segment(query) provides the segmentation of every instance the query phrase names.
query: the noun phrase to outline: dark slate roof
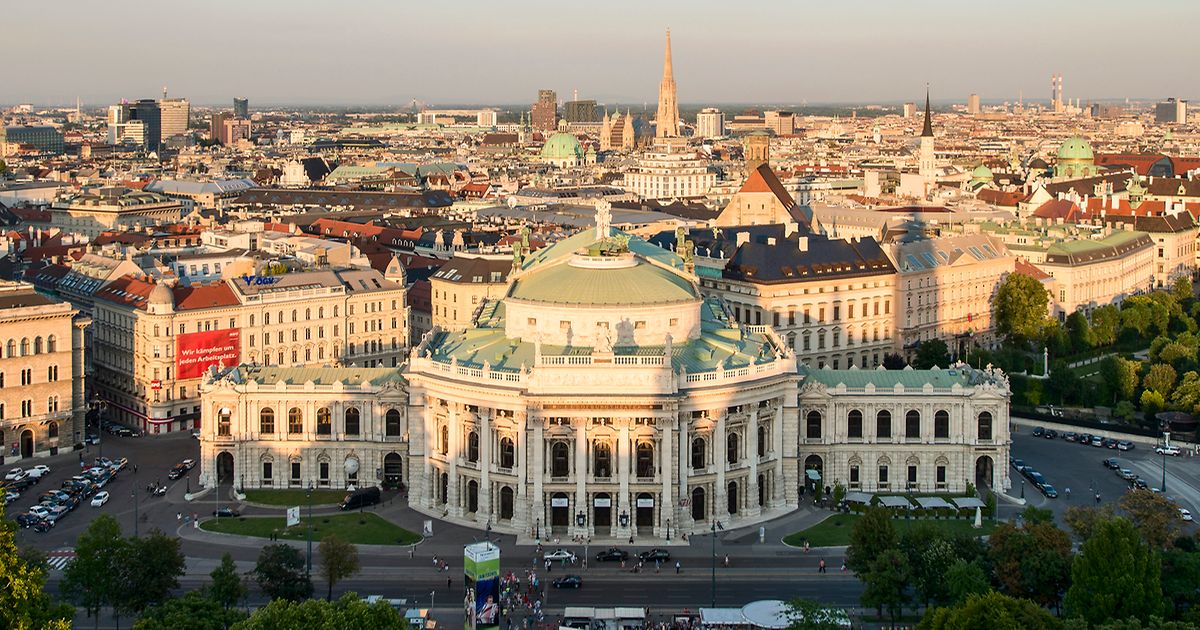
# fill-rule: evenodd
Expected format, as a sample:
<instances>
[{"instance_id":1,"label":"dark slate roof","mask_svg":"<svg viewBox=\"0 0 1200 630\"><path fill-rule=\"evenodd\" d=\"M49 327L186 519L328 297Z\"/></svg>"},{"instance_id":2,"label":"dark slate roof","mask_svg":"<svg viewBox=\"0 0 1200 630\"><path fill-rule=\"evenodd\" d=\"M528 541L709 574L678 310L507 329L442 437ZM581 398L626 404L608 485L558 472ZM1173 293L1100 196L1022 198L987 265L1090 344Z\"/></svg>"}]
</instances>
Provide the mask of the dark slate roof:
<instances>
[{"instance_id":1,"label":"dark slate roof","mask_svg":"<svg viewBox=\"0 0 1200 630\"><path fill-rule=\"evenodd\" d=\"M877 242L872 237L851 241L813 236L806 237L794 235L773 245L755 241L742 244L724 269L723 276L730 279L759 283L777 283L836 278L848 278L895 273L895 268ZM802 240L806 240L807 251L800 250Z\"/></svg>"},{"instance_id":2,"label":"dark slate roof","mask_svg":"<svg viewBox=\"0 0 1200 630\"><path fill-rule=\"evenodd\" d=\"M432 190L407 193L306 189L275 189L257 188L243 192L233 203L240 205L268 205L337 206L365 209L420 208L448 207L453 204L453 197L445 190Z\"/></svg>"},{"instance_id":3,"label":"dark slate roof","mask_svg":"<svg viewBox=\"0 0 1200 630\"><path fill-rule=\"evenodd\" d=\"M512 267L512 258L488 258L472 256L456 256L442 266L432 276L448 282L463 284L493 284L505 282Z\"/></svg>"}]
</instances>

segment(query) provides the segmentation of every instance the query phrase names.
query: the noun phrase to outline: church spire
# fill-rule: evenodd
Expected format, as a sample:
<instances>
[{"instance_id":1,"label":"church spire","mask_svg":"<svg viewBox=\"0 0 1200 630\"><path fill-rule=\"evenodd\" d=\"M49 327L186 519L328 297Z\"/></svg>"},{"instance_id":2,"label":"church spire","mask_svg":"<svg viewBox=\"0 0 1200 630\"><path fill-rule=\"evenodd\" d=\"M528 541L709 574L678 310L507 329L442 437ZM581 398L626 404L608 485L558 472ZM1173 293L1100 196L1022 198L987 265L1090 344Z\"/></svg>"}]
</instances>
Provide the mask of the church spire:
<instances>
[{"instance_id":1,"label":"church spire","mask_svg":"<svg viewBox=\"0 0 1200 630\"><path fill-rule=\"evenodd\" d=\"M931 118L930 98L928 84L927 87L927 95L924 116L924 125L921 137L933 137Z\"/></svg>"},{"instance_id":2,"label":"church spire","mask_svg":"<svg viewBox=\"0 0 1200 630\"><path fill-rule=\"evenodd\" d=\"M679 115L675 81L673 77L673 67L671 50L670 33L669 28L666 33L666 42L664 60L663 76L660 84L659 99L656 120L656 138L679 137Z\"/></svg>"},{"instance_id":3,"label":"church spire","mask_svg":"<svg viewBox=\"0 0 1200 630\"><path fill-rule=\"evenodd\" d=\"M673 71L672 56L670 36L670 29L668 28L666 32L666 41L664 63L663 81L669 80L673 82Z\"/></svg>"}]
</instances>

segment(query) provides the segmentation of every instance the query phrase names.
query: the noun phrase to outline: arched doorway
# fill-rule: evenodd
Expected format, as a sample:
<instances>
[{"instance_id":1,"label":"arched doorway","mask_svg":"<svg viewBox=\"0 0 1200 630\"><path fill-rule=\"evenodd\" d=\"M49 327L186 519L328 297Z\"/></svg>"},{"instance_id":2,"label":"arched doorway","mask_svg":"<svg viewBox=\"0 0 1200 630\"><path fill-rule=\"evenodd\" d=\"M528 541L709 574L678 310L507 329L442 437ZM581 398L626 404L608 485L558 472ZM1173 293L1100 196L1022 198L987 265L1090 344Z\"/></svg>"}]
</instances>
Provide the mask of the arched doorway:
<instances>
[{"instance_id":1,"label":"arched doorway","mask_svg":"<svg viewBox=\"0 0 1200 630\"><path fill-rule=\"evenodd\" d=\"M654 495L647 493L639 493L636 498L635 507L635 522L638 527L653 527L654 523L654 510L655 502Z\"/></svg>"},{"instance_id":2,"label":"arched doorway","mask_svg":"<svg viewBox=\"0 0 1200 630\"><path fill-rule=\"evenodd\" d=\"M692 491L691 502L691 514L694 521L703 521L706 517L705 492L703 488L697 487Z\"/></svg>"},{"instance_id":3,"label":"arched doorway","mask_svg":"<svg viewBox=\"0 0 1200 630\"><path fill-rule=\"evenodd\" d=\"M399 489L403 488L403 462L402 457L397 453L393 452L387 454L384 458L383 465L384 471L384 481L385 487Z\"/></svg>"},{"instance_id":4,"label":"arched doorway","mask_svg":"<svg viewBox=\"0 0 1200 630\"><path fill-rule=\"evenodd\" d=\"M551 495L551 522L550 524L552 528L565 528L569 527L570 521L570 501L567 493L558 492Z\"/></svg>"},{"instance_id":5,"label":"arched doorway","mask_svg":"<svg viewBox=\"0 0 1200 630\"><path fill-rule=\"evenodd\" d=\"M733 515L738 513L739 502L738 487L737 482L730 481L727 486L727 510L729 514Z\"/></svg>"},{"instance_id":6,"label":"arched doorway","mask_svg":"<svg viewBox=\"0 0 1200 630\"><path fill-rule=\"evenodd\" d=\"M514 515L514 491L510 486L504 486L500 492L500 518L504 520L511 520Z\"/></svg>"},{"instance_id":7,"label":"arched doorway","mask_svg":"<svg viewBox=\"0 0 1200 630\"><path fill-rule=\"evenodd\" d=\"M32 430L27 429L21 432L20 447L20 454L22 458L29 458L33 456L34 452L34 435Z\"/></svg>"},{"instance_id":8,"label":"arched doorway","mask_svg":"<svg viewBox=\"0 0 1200 630\"><path fill-rule=\"evenodd\" d=\"M232 483L234 476L234 459L232 454L226 451L218 453L216 461L217 476L218 484L223 484Z\"/></svg>"},{"instance_id":9,"label":"arched doorway","mask_svg":"<svg viewBox=\"0 0 1200 630\"><path fill-rule=\"evenodd\" d=\"M804 489L812 493L822 483L823 475L823 461L821 457L817 455L810 455L805 459L804 466Z\"/></svg>"},{"instance_id":10,"label":"arched doorway","mask_svg":"<svg viewBox=\"0 0 1200 630\"><path fill-rule=\"evenodd\" d=\"M467 483L467 512L473 514L478 511L478 496L479 490L478 481L472 480Z\"/></svg>"},{"instance_id":11,"label":"arched doorway","mask_svg":"<svg viewBox=\"0 0 1200 630\"><path fill-rule=\"evenodd\" d=\"M598 533L611 531L612 522L612 502L611 495L607 493L596 493L593 498L593 523Z\"/></svg>"},{"instance_id":12,"label":"arched doorway","mask_svg":"<svg viewBox=\"0 0 1200 630\"><path fill-rule=\"evenodd\" d=\"M993 460L990 456L984 455L977 459L975 467L975 485L978 490L990 490L992 486L994 464Z\"/></svg>"}]
</instances>

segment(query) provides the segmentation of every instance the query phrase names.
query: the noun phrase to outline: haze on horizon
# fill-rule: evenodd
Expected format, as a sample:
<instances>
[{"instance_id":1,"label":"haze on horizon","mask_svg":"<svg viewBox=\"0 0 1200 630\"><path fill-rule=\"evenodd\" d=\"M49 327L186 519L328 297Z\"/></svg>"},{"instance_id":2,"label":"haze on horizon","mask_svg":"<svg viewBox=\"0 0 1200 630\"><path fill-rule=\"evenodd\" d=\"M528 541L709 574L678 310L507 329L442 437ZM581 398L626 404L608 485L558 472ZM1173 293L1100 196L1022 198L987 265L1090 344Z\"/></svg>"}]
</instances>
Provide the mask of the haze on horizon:
<instances>
[{"instance_id":1,"label":"haze on horizon","mask_svg":"<svg viewBox=\"0 0 1200 630\"><path fill-rule=\"evenodd\" d=\"M963 102L974 91L987 101L1047 99L1050 74L1062 74L1067 99L1198 97L1200 47L1191 31L1200 21L1200 3L1192 0L1147 0L1136 5L1114 0L1011 1L996 5L928 0L848 4L827 2L613 1L587 4L526 0L503 3L466 0L450 5L384 0L347 0L337 3L308 0L207 0L200 2L46 0L5 6L10 67L0 99L3 103L73 104L78 95L87 106L160 96L162 87L197 104L226 104L235 96L247 96L254 104L403 105L414 99L434 104L532 103L539 88L556 89L561 102L578 96L608 103L654 103L661 74L664 29L672 28L674 67L681 103L859 103L919 100L928 81L935 101Z\"/></svg>"}]
</instances>

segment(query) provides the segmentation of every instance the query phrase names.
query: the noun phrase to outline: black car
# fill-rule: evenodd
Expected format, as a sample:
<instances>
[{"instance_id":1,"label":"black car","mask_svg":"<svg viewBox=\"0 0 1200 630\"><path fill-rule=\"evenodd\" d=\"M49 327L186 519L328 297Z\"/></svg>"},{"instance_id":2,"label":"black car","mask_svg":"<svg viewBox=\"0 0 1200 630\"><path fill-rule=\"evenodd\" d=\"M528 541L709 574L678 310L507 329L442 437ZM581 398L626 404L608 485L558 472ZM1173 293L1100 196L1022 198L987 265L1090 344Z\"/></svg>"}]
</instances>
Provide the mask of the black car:
<instances>
[{"instance_id":1,"label":"black car","mask_svg":"<svg viewBox=\"0 0 1200 630\"><path fill-rule=\"evenodd\" d=\"M240 512L229 507L223 507L213 512L213 516L218 518L229 517L240 517Z\"/></svg>"},{"instance_id":2,"label":"black car","mask_svg":"<svg viewBox=\"0 0 1200 630\"><path fill-rule=\"evenodd\" d=\"M1088 433L1081 433L1078 437L1077 442L1082 445L1090 445L1092 435Z\"/></svg>"},{"instance_id":3,"label":"black car","mask_svg":"<svg viewBox=\"0 0 1200 630\"><path fill-rule=\"evenodd\" d=\"M662 562L666 562L670 560L670 553L664 549L655 548L638 554L640 559L645 562L654 562L658 561Z\"/></svg>"},{"instance_id":4,"label":"black car","mask_svg":"<svg viewBox=\"0 0 1200 630\"><path fill-rule=\"evenodd\" d=\"M172 467L168 473L168 478L172 480L176 480L182 477L187 474L188 470L187 468L181 465L177 465Z\"/></svg>"},{"instance_id":5,"label":"black car","mask_svg":"<svg viewBox=\"0 0 1200 630\"><path fill-rule=\"evenodd\" d=\"M55 525L55 521L47 519L37 519L32 525L32 529L36 532L43 533L48 531Z\"/></svg>"},{"instance_id":6,"label":"black car","mask_svg":"<svg viewBox=\"0 0 1200 630\"><path fill-rule=\"evenodd\" d=\"M568 588L579 589L582 585L582 579L580 576L572 575L561 577L553 580L552 585L556 588Z\"/></svg>"},{"instance_id":7,"label":"black car","mask_svg":"<svg viewBox=\"0 0 1200 630\"><path fill-rule=\"evenodd\" d=\"M1043 436L1045 432L1044 428L1039 426L1034 428L1031 435L1034 437L1039 437Z\"/></svg>"},{"instance_id":8,"label":"black car","mask_svg":"<svg viewBox=\"0 0 1200 630\"><path fill-rule=\"evenodd\" d=\"M1103 465L1109 469L1119 469L1120 465L1117 458L1108 458L1103 461Z\"/></svg>"},{"instance_id":9,"label":"black car","mask_svg":"<svg viewBox=\"0 0 1200 630\"><path fill-rule=\"evenodd\" d=\"M1048 429L1044 434L1045 439L1058 439L1058 432L1052 429Z\"/></svg>"},{"instance_id":10,"label":"black car","mask_svg":"<svg viewBox=\"0 0 1200 630\"><path fill-rule=\"evenodd\" d=\"M1067 441L1074 442L1077 440L1078 436L1077 432L1067 432L1062 435L1063 439Z\"/></svg>"},{"instance_id":11,"label":"black car","mask_svg":"<svg viewBox=\"0 0 1200 630\"><path fill-rule=\"evenodd\" d=\"M628 552L615 548L610 548L596 554L596 561L623 561L627 560L629 556Z\"/></svg>"},{"instance_id":12,"label":"black car","mask_svg":"<svg viewBox=\"0 0 1200 630\"><path fill-rule=\"evenodd\" d=\"M20 526L24 528L28 528L33 526L41 519L35 515L28 512L18 514L15 518L15 522Z\"/></svg>"}]
</instances>

